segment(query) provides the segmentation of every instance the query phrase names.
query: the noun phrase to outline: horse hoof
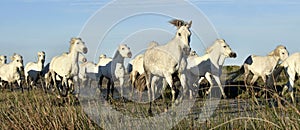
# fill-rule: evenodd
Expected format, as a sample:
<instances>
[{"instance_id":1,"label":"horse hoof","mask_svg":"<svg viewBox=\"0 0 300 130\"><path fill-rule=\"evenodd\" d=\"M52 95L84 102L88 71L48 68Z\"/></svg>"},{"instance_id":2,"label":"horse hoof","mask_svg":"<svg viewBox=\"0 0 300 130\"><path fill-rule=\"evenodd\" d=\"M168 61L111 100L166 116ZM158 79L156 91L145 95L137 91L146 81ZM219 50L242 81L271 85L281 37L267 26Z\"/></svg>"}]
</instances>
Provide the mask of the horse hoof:
<instances>
[{"instance_id":1,"label":"horse hoof","mask_svg":"<svg viewBox=\"0 0 300 130\"><path fill-rule=\"evenodd\" d=\"M152 110L150 109L148 109L148 114L149 116L153 116Z\"/></svg>"},{"instance_id":2,"label":"horse hoof","mask_svg":"<svg viewBox=\"0 0 300 130\"><path fill-rule=\"evenodd\" d=\"M166 108L165 107L164 112L168 112L168 109Z\"/></svg>"},{"instance_id":3,"label":"horse hoof","mask_svg":"<svg viewBox=\"0 0 300 130\"><path fill-rule=\"evenodd\" d=\"M208 95L209 95L210 92L208 91L207 90L205 94Z\"/></svg>"}]
</instances>

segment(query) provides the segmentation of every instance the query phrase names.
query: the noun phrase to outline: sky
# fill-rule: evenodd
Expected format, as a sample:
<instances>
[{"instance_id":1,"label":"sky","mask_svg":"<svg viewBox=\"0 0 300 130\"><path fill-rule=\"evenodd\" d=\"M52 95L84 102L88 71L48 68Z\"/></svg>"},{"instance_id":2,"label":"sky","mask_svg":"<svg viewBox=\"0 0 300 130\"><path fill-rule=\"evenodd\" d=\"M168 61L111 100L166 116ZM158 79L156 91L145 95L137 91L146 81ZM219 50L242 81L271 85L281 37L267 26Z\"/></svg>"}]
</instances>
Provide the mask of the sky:
<instances>
[{"instance_id":1,"label":"sky","mask_svg":"<svg viewBox=\"0 0 300 130\"><path fill-rule=\"evenodd\" d=\"M134 55L142 52L136 46L140 48L145 48L149 40L152 39L160 43L164 43L172 38L176 30L173 26L169 25L170 16L147 13L141 15L137 15L121 20L110 28L110 30L101 30L110 23L109 19L113 19L116 15L120 14L119 9L124 8L131 11L136 5L141 10L148 8L154 8L158 10L167 11L171 7L180 14L181 10L188 10L189 6L184 6L178 2L170 3L163 1L159 4L153 4L153 2L145 1L140 2L135 5L120 2L120 4L109 8L109 12L103 18L99 18L101 22L98 21L99 26L95 27L90 35L94 35L102 39L102 41L90 41L82 34L87 26L98 13L103 13L108 4L113 2L106 0L1 0L0 5L0 55L5 55L10 56L15 52L21 54L24 58L25 63L37 60L37 51L46 51L46 62L50 62L51 58L64 52L68 51L69 41L71 37L82 36L84 40L89 48L88 61L97 61L95 57L101 53L104 53L111 57L116 49L118 44L125 41L131 47ZM299 45L300 15L300 3L296 0L193 0L188 1L207 19L214 30L219 38L223 38L238 55L236 59L227 59L225 65L241 65L250 54L260 55L264 55L273 50L276 46L281 44L286 46L290 54L300 51ZM192 34L192 39L191 43L192 49L197 51L201 56L208 45L204 40L207 36L197 32L197 27L205 27L202 23L189 18L197 17L195 13L185 13L184 20L188 21L193 20L193 24L191 28ZM105 32L105 36L99 35L101 31ZM202 31L208 31L206 28Z\"/></svg>"}]
</instances>

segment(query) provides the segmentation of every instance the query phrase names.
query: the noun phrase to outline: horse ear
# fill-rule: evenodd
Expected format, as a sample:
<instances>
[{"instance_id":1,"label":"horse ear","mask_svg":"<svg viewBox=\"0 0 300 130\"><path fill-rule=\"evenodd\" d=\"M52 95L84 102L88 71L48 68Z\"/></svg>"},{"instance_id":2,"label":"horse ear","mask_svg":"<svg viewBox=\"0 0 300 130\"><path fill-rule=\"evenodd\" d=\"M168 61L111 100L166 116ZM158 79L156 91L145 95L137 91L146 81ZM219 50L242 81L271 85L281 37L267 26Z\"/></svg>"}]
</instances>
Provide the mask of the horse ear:
<instances>
[{"instance_id":1,"label":"horse ear","mask_svg":"<svg viewBox=\"0 0 300 130\"><path fill-rule=\"evenodd\" d=\"M70 44L74 44L74 43L76 39L77 38L72 37L70 41Z\"/></svg>"},{"instance_id":2,"label":"horse ear","mask_svg":"<svg viewBox=\"0 0 300 130\"><path fill-rule=\"evenodd\" d=\"M192 25L192 19L188 24L188 28L190 28Z\"/></svg>"},{"instance_id":3,"label":"horse ear","mask_svg":"<svg viewBox=\"0 0 300 130\"><path fill-rule=\"evenodd\" d=\"M14 56L12 56L10 58L12 62L14 60Z\"/></svg>"}]
</instances>

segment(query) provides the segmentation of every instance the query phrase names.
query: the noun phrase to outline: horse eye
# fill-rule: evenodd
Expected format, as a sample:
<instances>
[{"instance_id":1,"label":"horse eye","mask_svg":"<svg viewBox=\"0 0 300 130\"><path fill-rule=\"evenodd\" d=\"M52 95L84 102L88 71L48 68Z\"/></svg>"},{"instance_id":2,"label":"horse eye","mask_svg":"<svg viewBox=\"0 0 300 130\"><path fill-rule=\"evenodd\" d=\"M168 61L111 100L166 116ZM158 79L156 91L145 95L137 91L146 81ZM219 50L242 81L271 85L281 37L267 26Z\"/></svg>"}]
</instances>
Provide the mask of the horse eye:
<instances>
[{"instance_id":1,"label":"horse eye","mask_svg":"<svg viewBox=\"0 0 300 130\"><path fill-rule=\"evenodd\" d=\"M281 54L286 54L284 52Z\"/></svg>"},{"instance_id":2,"label":"horse eye","mask_svg":"<svg viewBox=\"0 0 300 130\"><path fill-rule=\"evenodd\" d=\"M124 50L124 48L120 48L123 50Z\"/></svg>"},{"instance_id":3,"label":"horse eye","mask_svg":"<svg viewBox=\"0 0 300 130\"><path fill-rule=\"evenodd\" d=\"M228 46L223 46L225 48Z\"/></svg>"},{"instance_id":4,"label":"horse eye","mask_svg":"<svg viewBox=\"0 0 300 130\"><path fill-rule=\"evenodd\" d=\"M76 43L79 44L79 42Z\"/></svg>"},{"instance_id":5,"label":"horse eye","mask_svg":"<svg viewBox=\"0 0 300 130\"><path fill-rule=\"evenodd\" d=\"M16 61L19 62L19 60Z\"/></svg>"},{"instance_id":6,"label":"horse eye","mask_svg":"<svg viewBox=\"0 0 300 130\"><path fill-rule=\"evenodd\" d=\"M178 36L181 36L181 33L178 33Z\"/></svg>"}]
</instances>

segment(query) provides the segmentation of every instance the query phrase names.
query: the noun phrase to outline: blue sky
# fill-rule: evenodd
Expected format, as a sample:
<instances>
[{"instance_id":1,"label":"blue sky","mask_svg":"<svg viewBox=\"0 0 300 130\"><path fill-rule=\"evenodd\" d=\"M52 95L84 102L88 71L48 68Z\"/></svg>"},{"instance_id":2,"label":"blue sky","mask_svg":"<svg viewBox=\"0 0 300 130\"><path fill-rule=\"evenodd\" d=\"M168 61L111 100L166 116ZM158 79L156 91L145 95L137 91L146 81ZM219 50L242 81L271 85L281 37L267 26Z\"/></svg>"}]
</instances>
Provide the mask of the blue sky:
<instances>
[{"instance_id":1,"label":"blue sky","mask_svg":"<svg viewBox=\"0 0 300 130\"><path fill-rule=\"evenodd\" d=\"M0 45L0 55L4 54L9 56L16 52L24 56L25 62L36 60L36 52L43 50L46 52L46 62L50 62L52 57L68 50L68 43L71 37L78 36L84 26L97 10L103 7L111 1L95 0L2 0L0 3ZM232 49L238 53L238 58L234 59L228 59L226 62L227 65L240 65L248 55L252 54L261 55L265 55L278 45L281 44L286 45L290 53L299 52L299 47L300 13L300 3L296 0L263 0L191 0L190 2L196 5L209 19L216 29L220 37L225 39ZM99 53L106 53L111 57L119 41L124 41L124 37L128 35L123 29L130 30L127 26L122 27L121 23L104 41L108 43L112 47L106 46L99 49ZM139 21L146 20L143 22L137 22L133 19L135 27L147 26L151 27L151 22L154 28L162 28L167 31L164 37L171 36L176 31L173 27L161 21L166 19L164 18L159 19L160 24L153 23L151 18L139 17ZM203 47L198 41L196 37L193 37L191 45L199 54L203 54ZM144 6L151 6L149 3L138 5L142 8ZM162 2L161 9L167 4ZM160 40L154 38L158 36L153 35L153 40ZM197 26L197 23L193 23L193 26ZM164 42L165 38L160 41ZM125 6L131 7L125 4Z\"/></svg>"}]
</instances>

